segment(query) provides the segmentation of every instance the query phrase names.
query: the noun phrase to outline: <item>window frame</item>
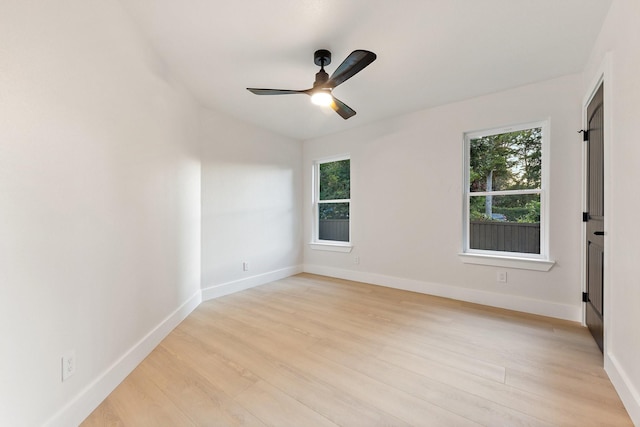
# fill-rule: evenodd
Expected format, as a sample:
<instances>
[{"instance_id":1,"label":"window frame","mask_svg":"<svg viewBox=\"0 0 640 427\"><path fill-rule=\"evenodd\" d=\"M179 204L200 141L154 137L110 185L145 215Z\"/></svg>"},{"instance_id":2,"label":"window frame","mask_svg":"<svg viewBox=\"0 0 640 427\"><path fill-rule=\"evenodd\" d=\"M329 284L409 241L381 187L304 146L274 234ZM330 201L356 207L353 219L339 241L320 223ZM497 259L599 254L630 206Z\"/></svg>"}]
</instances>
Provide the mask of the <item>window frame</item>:
<instances>
[{"instance_id":1,"label":"window frame","mask_svg":"<svg viewBox=\"0 0 640 427\"><path fill-rule=\"evenodd\" d=\"M549 186L549 119L476 131L465 132L463 136L463 225L462 260L466 263L512 267L548 271L555 262L549 260L549 204L548 200ZM524 130L541 127L541 183L539 189L505 190L477 192L470 192L470 146L471 140L483 137ZM495 251L491 250L470 248L470 220L469 213L471 197L514 195L519 194L540 194L540 254L517 252Z\"/></svg>"},{"instance_id":2,"label":"window frame","mask_svg":"<svg viewBox=\"0 0 640 427\"><path fill-rule=\"evenodd\" d=\"M312 225L312 237L310 245L312 249L340 252L350 252L352 247L352 178L351 157L348 153L335 156L327 157L314 160L313 164L312 183L312 214L313 218ZM328 203L349 203L349 241L324 240L319 238L319 205ZM349 193L350 197L348 199L326 200L320 200L320 165L340 161L349 160Z\"/></svg>"}]
</instances>

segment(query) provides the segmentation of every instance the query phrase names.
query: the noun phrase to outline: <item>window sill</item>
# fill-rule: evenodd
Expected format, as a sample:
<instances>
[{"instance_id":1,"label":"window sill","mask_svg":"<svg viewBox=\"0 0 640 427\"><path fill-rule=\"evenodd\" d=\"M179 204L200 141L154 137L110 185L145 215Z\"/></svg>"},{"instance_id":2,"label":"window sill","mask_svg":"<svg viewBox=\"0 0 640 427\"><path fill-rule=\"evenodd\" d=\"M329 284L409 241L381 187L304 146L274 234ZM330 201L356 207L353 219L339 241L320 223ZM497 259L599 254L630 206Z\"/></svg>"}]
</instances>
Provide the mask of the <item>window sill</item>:
<instances>
[{"instance_id":1,"label":"window sill","mask_svg":"<svg viewBox=\"0 0 640 427\"><path fill-rule=\"evenodd\" d=\"M353 247L350 243L310 243L309 245L311 249L316 250L327 251L347 253L351 252Z\"/></svg>"},{"instance_id":2,"label":"window sill","mask_svg":"<svg viewBox=\"0 0 640 427\"><path fill-rule=\"evenodd\" d=\"M549 260L529 258L525 258L509 257L492 255L478 254L460 253L459 256L462 262L467 264L471 264L503 267L539 271L547 272L555 265L555 261Z\"/></svg>"}]
</instances>

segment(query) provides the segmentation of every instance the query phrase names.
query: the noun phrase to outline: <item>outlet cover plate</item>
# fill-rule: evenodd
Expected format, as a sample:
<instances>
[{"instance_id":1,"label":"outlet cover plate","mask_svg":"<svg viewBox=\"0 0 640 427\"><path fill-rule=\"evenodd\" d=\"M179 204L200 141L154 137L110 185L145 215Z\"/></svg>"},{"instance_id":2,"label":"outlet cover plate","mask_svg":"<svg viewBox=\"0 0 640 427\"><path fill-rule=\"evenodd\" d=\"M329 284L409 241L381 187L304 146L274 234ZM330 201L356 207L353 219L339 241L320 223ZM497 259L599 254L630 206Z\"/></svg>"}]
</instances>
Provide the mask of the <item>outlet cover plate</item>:
<instances>
[{"instance_id":1,"label":"outlet cover plate","mask_svg":"<svg viewBox=\"0 0 640 427\"><path fill-rule=\"evenodd\" d=\"M507 283L507 272L505 271L500 271L498 272L497 273L497 282L502 283Z\"/></svg>"},{"instance_id":2,"label":"outlet cover plate","mask_svg":"<svg viewBox=\"0 0 640 427\"><path fill-rule=\"evenodd\" d=\"M65 354L61 357L62 381L64 381L71 377L75 373L76 367L76 357L75 350L71 350Z\"/></svg>"}]
</instances>

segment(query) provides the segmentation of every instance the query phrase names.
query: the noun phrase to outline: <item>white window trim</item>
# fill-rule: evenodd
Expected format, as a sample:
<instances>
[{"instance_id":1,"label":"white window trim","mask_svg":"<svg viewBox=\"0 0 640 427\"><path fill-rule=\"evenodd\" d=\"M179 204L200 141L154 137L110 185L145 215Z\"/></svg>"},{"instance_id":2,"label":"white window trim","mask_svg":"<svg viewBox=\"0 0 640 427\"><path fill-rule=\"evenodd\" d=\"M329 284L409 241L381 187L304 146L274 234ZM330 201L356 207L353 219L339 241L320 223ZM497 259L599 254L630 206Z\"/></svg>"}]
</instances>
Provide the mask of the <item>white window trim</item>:
<instances>
[{"instance_id":1,"label":"white window trim","mask_svg":"<svg viewBox=\"0 0 640 427\"><path fill-rule=\"evenodd\" d=\"M320 241L323 243L309 243L310 248L314 250L326 251L346 253L350 253L354 247L350 244L344 244L344 242L324 241Z\"/></svg>"},{"instance_id":2,"label":"white window trim","mask_svg":"<svg viewBox=\"0 0 640 427\"><path fill-rule=\"evenodd\" d=\"M486 129L481 131L467 132L463 135L463 229L462 251L458 256L463 263L505 267L543 271L549 271L556 262L549 259L549 168L550 164L549 147L550 119L530 122L499 128ZM532 190L500 191L492 191L491 195L503 195L528 193L535 194L540 194L541 209L540 232L540 254L531 254L473 249L469 248L469 172L470 140L487 136L535 128L542 127L541 155L542 159L541 172L541 188ZM474 192L475 197L489 194L484 192Z\"/></svg>"},{"instance_id":3,"label":"white window trim","mask_svg":"<svg viewBox=\"0 0 640 427\"><path fill-rule=\"evenodd\" d=\"M466 264L470 264L501 267L518 269L522 269L548 272L555 264L555 261L542 259L520 257L521 254L517 253L509 253L505 252L505 254L513 254L509 256L505 255L494 255L471 253L460 253L458 254L461 261Z\"/></svg>"},{"instance_id":4,"label":"white window trim","mask_svg":"<svg viewBox=\"0 0 640 427\"><path fill-rule=\"evenodd\" d=\"M314 160L313 164L312 175L312 232L311 241L309 245L311 249L316 250L349 253L353 249L352 240L352 204L351 199L329 200L323 201L323 203L349 203L349 242L340 241L322 240L318 239L319 227L319 218L317 214L318 210L319 184L319 168L320 164L334 162L344 160L352 160L349 153L335 156L327 157ZM351 180L351 167L350 169L350 182Z\"/></svg>"}]
</instances>

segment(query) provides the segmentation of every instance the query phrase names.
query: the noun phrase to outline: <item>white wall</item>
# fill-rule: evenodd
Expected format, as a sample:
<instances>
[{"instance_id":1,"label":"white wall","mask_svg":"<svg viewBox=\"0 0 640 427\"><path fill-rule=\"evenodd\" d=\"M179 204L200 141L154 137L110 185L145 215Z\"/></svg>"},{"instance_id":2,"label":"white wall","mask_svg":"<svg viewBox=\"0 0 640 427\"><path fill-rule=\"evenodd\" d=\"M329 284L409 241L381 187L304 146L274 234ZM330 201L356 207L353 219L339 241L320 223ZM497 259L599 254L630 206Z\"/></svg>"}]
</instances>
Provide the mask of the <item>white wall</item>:
<instances>
[{"instance_id":1,"label":"white wall","mask_svg":"<svg viewBox=\"0 0 640 427\"><path fill-rule=\"evenodd\" d=\"M580 321L581 209L581 140L577 132L581 127L581 76L574 75L418 112L339 134L304 142L305 186L305 243L311 241L311 168L314 159L350 152L352 169L352 205L351 210L353 251L349 254L313 250L305 244L305 270L312 272L391 286ZM463 132L540 120L549 118L550 122L551 176L550 201L550 255L557 263L549 272L544 272L463 264L458 255L462 250ZM498 284L495 277L498 270L508 271L508 284ZM360 264L354 265L355 256L360 257Z\"/></svg>"},{"instance_id":2,"label":"white wall","mask_svg":"<svg viewBox=\"0 0 640 427\"><path fill-rule=\"evenodd\" d=\"M4 1L0 17L0 337L0 426L74 425L129 371L163 333L198 302L200 291L200 174L197 109L188 96L165 76L162 65L146 47L117 2L90 0L49 1ZM71 349L76 350L77 372L62 384L60 355Z\"/></svg>"},{"instance_id":3,"label":"white wall","mask_svg":"<svg viewBox=\"0 0 640 427\"><path fill-rule=\"evenodd\" d=\"M584 75L583 95L587 96L591 91L595 81L605 69L605 117L610 117L610 121L605 123L605 148L606 154L605 177L605 297L605 367L635 424L640 426L640 274L638 264L640 257L638 214L640 210L640 201L634 193L640 178L640 141L638 134L640 119L640 2L633 0L614 0ZM607 69L607 52L610 61Z\"/></svg>"},{"instance_id":4,"label":"white wall","mask_svg":"<svg viewBox=\"0 0 640 427\"><path fill-rule=\"evenodd\" d=\"M302 257L301 196L302 192L301 162L302 158L302 147L300 142L274 134L210 110L203 110L201 115L202 129L202 276L203 298L208 299L291 275L301 271ZM249 262L249 271L243 271L243 262Z\"/></svg>"}]
</instances>

